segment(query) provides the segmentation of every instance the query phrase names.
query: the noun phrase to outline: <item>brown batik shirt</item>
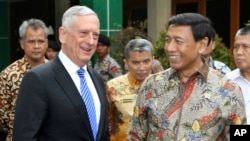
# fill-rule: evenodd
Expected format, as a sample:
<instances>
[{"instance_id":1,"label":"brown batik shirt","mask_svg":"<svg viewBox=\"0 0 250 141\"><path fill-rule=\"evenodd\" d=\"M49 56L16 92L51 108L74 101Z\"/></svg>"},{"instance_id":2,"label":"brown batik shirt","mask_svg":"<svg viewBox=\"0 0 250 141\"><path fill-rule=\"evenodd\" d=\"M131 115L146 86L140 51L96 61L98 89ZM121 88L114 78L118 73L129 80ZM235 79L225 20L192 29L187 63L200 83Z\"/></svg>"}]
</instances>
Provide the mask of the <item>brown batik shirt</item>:
<instances>
[{"instance_id":1,"label":"brown batik shirt","mask_svg":"<svg viewBox=\"0 0 250 141\"><path fill-rule=\"evenodd\" d=\"M25 57L22 58L16 61L11 64L0 73L0 129L8 133L6 141L12 141L12 133L14 117L16 100L18 93L20 84L22 79L27 72L31 69L31 65L30 65ZM45 59L44 61L45 63L49 60Z\"/></svg>"}]
</instances>

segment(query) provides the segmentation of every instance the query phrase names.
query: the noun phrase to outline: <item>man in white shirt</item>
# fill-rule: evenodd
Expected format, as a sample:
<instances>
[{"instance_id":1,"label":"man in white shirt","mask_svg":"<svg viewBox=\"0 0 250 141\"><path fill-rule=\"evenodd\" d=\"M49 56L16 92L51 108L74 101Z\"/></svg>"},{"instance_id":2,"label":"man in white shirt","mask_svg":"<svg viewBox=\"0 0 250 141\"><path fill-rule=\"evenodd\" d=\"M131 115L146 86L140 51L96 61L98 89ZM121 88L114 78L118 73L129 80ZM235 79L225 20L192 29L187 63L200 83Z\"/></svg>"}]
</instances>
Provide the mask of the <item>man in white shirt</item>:
<instances>
[{"instance_id":1,"label":"man in white shirt","mask_svg":"<svg viewBox=\"0 0 250 141\"><path fill-rule=\"evenodd\" d=\"M228 77L232 79L241 87L244 97L247 120L247 124L250 124L250 27L248 26L249 27L244 27L240 29L236 32L234 44L233 53L234 57L234 61L237 67L235 70L226 74Z\"/></svg>"}]
</instances>

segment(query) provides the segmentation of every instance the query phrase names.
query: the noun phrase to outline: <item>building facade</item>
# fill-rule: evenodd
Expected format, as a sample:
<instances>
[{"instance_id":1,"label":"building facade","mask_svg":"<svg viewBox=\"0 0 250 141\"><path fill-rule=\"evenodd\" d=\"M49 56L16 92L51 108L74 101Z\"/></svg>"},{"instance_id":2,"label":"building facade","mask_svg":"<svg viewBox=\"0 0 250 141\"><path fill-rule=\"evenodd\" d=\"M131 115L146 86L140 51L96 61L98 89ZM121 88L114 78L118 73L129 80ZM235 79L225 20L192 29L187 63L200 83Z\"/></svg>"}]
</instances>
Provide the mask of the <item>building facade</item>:
<instances>
[{"instance_id":1,"label":"building facade","mask_svg":"<svg viewBox=\"0 0 250 141\"><path fill-rule=\"evenodd\" d=\"M40 18L50 27L52 35L49 36L49 39L58 40L57 34L57 30L61 23L61 18L64 11L69 7L73 5L87 5L96 11L99 16L101 24L101 32L107 35L111 35L123 28L132 25L136 21L146 21L147 31L147 35L154 41L158 40L160 31L164 30L168 18L172 15L184 12L197 12L209 17L213 22L217 32L222 38L227 47L231 48L236 30L244 25L250 18L247 7L250 2L247 0L175 0L101 0L99 1L87 0L23 0L0 0L0 16L2 19L0 23L0 71L12 62L22 57L23 53L20 47L19 43L18 28L22 21L29 18Z\"/></svg>"}]
</instances>

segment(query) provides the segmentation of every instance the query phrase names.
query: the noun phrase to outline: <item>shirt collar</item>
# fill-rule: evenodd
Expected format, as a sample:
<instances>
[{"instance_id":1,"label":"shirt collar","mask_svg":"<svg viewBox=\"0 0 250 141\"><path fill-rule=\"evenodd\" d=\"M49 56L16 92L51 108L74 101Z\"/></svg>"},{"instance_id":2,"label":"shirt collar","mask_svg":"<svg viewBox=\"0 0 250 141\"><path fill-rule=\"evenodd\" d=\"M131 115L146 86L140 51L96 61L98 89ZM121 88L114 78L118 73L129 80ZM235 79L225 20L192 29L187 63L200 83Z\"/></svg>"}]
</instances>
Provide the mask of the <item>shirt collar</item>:
<instances>
[{"instance_id":1,"label":"shirt collar","mask_svg":"<svg viewBox=\"0 0 250 141\"><path fill-rule=\"evenodd\" d=\"M59 53L59 58L66 69L70 74L73 74L77 72L80 68L80 67L73 62L61 51ZM86 73L87 69L87 66L86 65L82 67L85 71Z\"/></svg>"},{"instance_id":2,"label":"shirt collar","mask_svg":"<svg viewBox=\"0 0 250 141\"><path fill-rule=\"evenodd\" d=\"M141 86L142 83L136 80L136 79L129 71L127 74L129 82L131 87L140 86Z\"/></svg>"},{"instance_id":3,"label":"shirt collar","mask_svg":"<svg viewBox=\"0 0 250 141\"><path fill-rule=\"evenodd\" d=\"M209 68L208 64L205 63L203 59L203 65L198 69L199 70L192 75L202 76L200 77L203 78L205 80L207 80L208 72L209 72ZM172 78L176 78L176 76L179 80L178 74L177 71L178 73L178 71L172 68L170 68L170 80Z\"/></svg>"}]
</instances>

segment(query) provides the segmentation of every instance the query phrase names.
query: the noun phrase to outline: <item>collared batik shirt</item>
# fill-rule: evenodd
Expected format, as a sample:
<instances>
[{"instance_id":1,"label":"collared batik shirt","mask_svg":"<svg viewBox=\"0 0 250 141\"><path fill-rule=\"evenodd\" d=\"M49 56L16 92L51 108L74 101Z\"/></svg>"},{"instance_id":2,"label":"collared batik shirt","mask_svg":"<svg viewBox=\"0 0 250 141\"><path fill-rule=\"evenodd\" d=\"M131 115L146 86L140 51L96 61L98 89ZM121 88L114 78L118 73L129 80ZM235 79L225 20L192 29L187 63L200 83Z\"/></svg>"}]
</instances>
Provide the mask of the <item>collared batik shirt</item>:
<instances>
[{"instance_id":1,"label":"collared batik shirt","mask_svg":"<svg viewBox=\"0 0 250 141\"><path fill-rule=\"evenodd\" d=\"M107 55L104 59L103 61L99 62L98 62L95 64L94 69L95 70L101 75L105 82L109 80L118 76L122 75L122 71L120 66L116 61L116 60L111 57L109 56L111 55Z\"/></svg>"},{"instance_id":2,"label":"collared batik shirt","mask_svg":"<svg viewBox=\"0 0 250 141\"><path fill-rule=\"evenodd\" d=\"M244 77L241 73L240 69L238 68L237 68L232 71L226 74L226 76L233 80L241 87L243 94L245 102L246 113L247 117L247 124L250 124L250 81L249 81L245 78Z\"/></svg>"},{"instance_id":3,"label":"collared batik shirt","mask_svg":"<svg viewBox=\"0 0 250 141\"><path fill-rule=\"evenodd\" d=\"M170 68L166 70L151 76L144 81L138 94L137 101L135 107L134 115L132 121L132 127L127 138L133 141L211 141L229 141L229 128L231 124L246 124L246 118L243 95L238 85L230 80L217 70L212 69L205 65L204 66L185 83L181 82L176 71Z\"/></svg>"},{"instance_id":4,"label":"collared batik shirt","mask_svg":"<svg viewBox=\"0 0 250 141\"><path fill-rule=\"evenodd\" d=\"M12 141L12 133L14 117L16 100L18 93L20 84L24 75L31 69L31 65L27 62L26 56L16 61L11 64L0 73L0 127L5 131L8 133L6 141ZM44 62L48 61L49 60L45 59ZM32 83L31 86L32 88Z\"/></svg>"},{"instance_id":5,"label":"collared batik shirt","mask_svg":"<svg viewBox=\"0 0 250 141\"><path fill-rule=\"evenodd\" d=\"M134 107L138 92L141 85L140 81L139 83L128 71L128 73L113 79L107 82L108 90L107 95L110 106L109 113L109 119L111 135L111 141L126 141L127 132L131 125L131 119L133 115Z\"/></svg>"}]
</instances>

